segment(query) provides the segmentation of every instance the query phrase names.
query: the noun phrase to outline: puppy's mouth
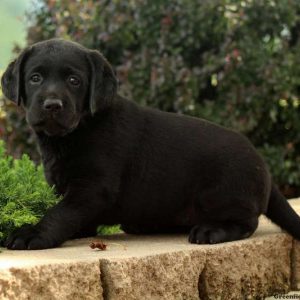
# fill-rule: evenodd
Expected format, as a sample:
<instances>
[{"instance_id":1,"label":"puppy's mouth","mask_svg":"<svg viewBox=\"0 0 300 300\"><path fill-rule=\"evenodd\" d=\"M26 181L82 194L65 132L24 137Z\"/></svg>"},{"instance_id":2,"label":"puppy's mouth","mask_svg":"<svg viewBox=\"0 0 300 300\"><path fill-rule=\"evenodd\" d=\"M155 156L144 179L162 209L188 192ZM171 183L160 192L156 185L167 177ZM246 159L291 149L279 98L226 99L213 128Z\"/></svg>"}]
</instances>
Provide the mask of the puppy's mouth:
<instances>
[{"instance_id":1,"label":"puppy's mouth","mask_svg":"<svg viewBox=\"0 0 300 300\"><path fill-rule=\"evenodd\" d=\"M48 120L41 120L31 125L35 132L43 132L47 135L51 137L54 136L64 136L72 132L77 126L77 122L72 122L72 124L68 125L68 126L56 120L50 119L46 119Z\"/></svg>"}]
</instances>

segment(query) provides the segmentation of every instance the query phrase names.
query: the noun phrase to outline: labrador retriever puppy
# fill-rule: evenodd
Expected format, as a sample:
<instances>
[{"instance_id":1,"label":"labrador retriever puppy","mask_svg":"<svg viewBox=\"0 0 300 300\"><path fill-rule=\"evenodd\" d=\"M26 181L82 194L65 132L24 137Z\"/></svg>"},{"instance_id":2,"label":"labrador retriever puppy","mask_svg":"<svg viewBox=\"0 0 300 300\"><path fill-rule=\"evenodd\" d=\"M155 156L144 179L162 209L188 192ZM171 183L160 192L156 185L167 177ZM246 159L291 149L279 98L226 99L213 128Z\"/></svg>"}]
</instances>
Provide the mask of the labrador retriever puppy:
<instances>
[{"instance_id":1,"label":"labrador retriever puppy","mask_svg":"<svg viewBox=\"0 0 300 300\"><path fill-rule=\"evenodd\" d=\"M259 215L264 214L295 237L300 239L300 219L273 183L266 164L247 139L238 133L201 119L145 108L117 95L117 80L109 63L98 51L90 50L78 44L60 39L53 39L38 43L24 50L18 58L9 65L2 78L4 96L25 108L27 121L36 134L48 183L55 186L57 193L63 195L63 199L54 207L34 226L22 226L7 239L6 246L10 249L41 249L57 247L68 239L95 235L98 224L121 224L124 232L138 234L189 232L189 241L196 244L221 243L249 237L257 228Z\"/></svg>"}]
</instances>

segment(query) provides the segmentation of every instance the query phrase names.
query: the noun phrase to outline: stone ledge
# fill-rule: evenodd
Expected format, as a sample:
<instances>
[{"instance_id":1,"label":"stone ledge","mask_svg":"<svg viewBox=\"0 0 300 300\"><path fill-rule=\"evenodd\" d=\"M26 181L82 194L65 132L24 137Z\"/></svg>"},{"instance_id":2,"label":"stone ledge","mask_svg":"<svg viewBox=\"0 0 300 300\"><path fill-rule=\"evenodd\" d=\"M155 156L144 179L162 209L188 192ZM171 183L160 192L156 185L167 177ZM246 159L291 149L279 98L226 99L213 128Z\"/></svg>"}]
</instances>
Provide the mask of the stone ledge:
<instances>
[{"instance_id":1,"label":"stone ledge","mask_svg":"<svg viewBox=\"0 0 300 300\"><path fill-rule=\"evenodd\" d=\"M276 294L280 294L300 288L300 242L291 240L292 238L270 222L262 217L257 232L250 238L245 240L215 245L205 245L201 246L188 244L186 235L150 236L114 235L101 238L108 246L106 251L91 250L88 243L99 238L76 240L67 242L61 248L36 251L14 251L4 250L0 255L0 299L50 299L139 299L249 299L259 299ZM300 213L300 199L291 201L295 209Z\"/></svg>"}]
</instances>

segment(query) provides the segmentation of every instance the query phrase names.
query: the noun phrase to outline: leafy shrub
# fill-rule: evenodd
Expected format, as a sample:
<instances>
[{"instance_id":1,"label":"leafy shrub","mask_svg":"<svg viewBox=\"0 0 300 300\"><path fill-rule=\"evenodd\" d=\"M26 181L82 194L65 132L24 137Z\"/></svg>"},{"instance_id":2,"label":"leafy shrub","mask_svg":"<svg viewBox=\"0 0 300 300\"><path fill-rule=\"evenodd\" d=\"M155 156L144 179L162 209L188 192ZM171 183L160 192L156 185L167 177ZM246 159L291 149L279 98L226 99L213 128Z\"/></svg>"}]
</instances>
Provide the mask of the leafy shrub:
<instances>
[{"instance_id":1,"label":"leafy shrub","mask_svg":"<svg viewBox=\"0 0 300 300\"><path fill-rule=\"evenodd\" d=\"M5 154L5 150L3 141L0 141L0 224L0 243L2 243L10 232L24 224L35 224L44 214L47 209L59 201L59 198L55 196L53 188L49 187L44 178L42 166L36 167L27 155L23 155L21 159L14 159L10 156Z\"/></svg>"},{"instance_id":2,"label":"leafy shrub","mask_svg":"<svg viewBox=\"0 0 300 300\"><path fill-rule=\"evenodd\" d=\"M300 150L300 101L299 97L300 85L300 62L299 47L300 25L300 2L296 0L267 1L253 0L222 0L206 1L184 0L165 1L157 0L134 0L130 1L110 0L78 0L64 1L42 0L39 7L30 18L32 24L28 29L28 44L45 39L59 37L75 40L88 47L100 49L114 66L120 80L120 93L140 103L169 111L188 114L205 118L235 129L247 135L268 161L275 180L282 188L289 187L293 195L300 192L300 174L299 170Z\"/></svg>"}]
</instances>

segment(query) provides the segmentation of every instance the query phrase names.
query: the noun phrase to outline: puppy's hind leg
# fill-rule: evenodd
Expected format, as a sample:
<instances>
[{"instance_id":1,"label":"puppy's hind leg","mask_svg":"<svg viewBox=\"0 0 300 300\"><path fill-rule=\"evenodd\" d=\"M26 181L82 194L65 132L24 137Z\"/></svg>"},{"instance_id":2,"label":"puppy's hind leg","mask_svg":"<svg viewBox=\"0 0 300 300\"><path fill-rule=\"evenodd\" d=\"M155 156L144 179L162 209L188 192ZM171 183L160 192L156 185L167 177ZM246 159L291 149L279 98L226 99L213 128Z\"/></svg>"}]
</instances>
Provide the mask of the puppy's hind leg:
<instances>
[{"instance_id":1,"label":"puppy's hind leg","mask_svg":"<svg viewBox=\"0 0 300 300\"><path fill-rule=\"evenodd\" d=\"M199 244L213 244L243 239L248 237L252 235L256 229L258 225L258 217L252 217L242 222L231 220L219 222L210 222L204 223L194 226L190 232L189 237L189 242Z\"/></svg>"},{"instance_id":2,"label":"puppy's hind leg","mask_svg":"<svg viewBox=\"0 0 300 300\"><path fill-rule=\"evenodd\" d=\"M196 208L199 220L191 230L189 236L189 242L199 244L212 244L232 241L246 238L253 234L258 225L258 216L260 215L261 205L261 196L249 195L245 195L240 193L234 194L229 194L225 192L215 191L209 191L202 195L201 200L197 203Z\"/></svg>"}]
</instances>

